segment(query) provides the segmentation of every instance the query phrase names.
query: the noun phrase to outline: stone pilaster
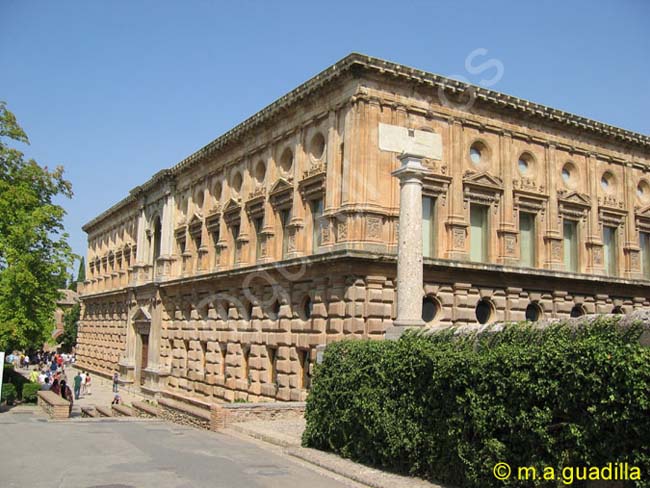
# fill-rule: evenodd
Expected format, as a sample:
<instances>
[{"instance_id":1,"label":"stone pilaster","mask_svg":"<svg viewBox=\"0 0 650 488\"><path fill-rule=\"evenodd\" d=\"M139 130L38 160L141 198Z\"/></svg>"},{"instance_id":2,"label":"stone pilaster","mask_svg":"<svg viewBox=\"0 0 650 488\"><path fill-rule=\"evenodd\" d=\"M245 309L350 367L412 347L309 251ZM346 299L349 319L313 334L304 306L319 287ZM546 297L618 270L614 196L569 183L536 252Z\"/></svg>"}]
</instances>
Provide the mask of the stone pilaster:
<instances>
[{"instance_id":1,"label":"stone pilaster","mask_svg":"<svg viewBox=\"0 0 650 488\"><path fill-rule=\"evenodd\" d=\"M421 158L411 155L402 155L401 160L401 167L391 174L400 179L400 202L397 273L397 317L392 328L386 331L386 338L398 337L406 328L425 326L421 317L422 309L423 266L422 221L422 194L423 178L431 171L421 165Z\"/></svg>"},{"instance_id":2,"label":"stone pilaster","mask_svg":"<svg viewBox=\"0 0 650 488\"><path fill-rule=\"evenodd\" d=\"M587 164L588 186L589 194L591 197L591 206L588 219L587 227L588 236L586 241L587 245L587 263L586 272L593 274L605 274L603 254L603 247L600 223L599 224L598 191L599 182L598 177L596 156L593 154L589 154L586 159Z\"/></svg>"},{"instance_id":3,"label":"stone pilaster","mask_svg":"<svg viewBox=\"0 0 650 488\"><path fill-rule=\"evenodd\" d=\"M556 149L555 144L546 144L545 153L546 185L547 185L549 197L547 203L546 212L547 216L544 238L545 251L544 256L544 268L554 270L564 270L563 256L562 237L560 230L560 224L558 198L557 192L558 186L558 167L556 157Z\"/></svg>"},{"instance_id":4,"label":"stone pilaster","mask_svg":"<svg viewBox=\"0 0 650 488\"><path fill-rule=\"evenodd\" d=\"M450 175L452 178L450 186L450 207L448 221L445 223L448 237L448 244L446 256L448 259L461 260L467 260L469 257L466 246L467 227L468 227L465 217L463 198L463 167L462 163L464 155L463 128L462 121L453 118L450 122L449 134L451 159L456 163L449 165Z\"/></svg>"},{"instance_id":5,"label":"stone pilaster","mask_svg":"<svg viewBox=\"0 0 650 488\"><path fill-rule=\"evenodd\" d=\"M517 242L518 231L517 226L514 221L514 205L512 175L513 160L512 147L512 135L507 132L503 132L499 139L499 148L501 171L504 186L502 200L500 207L500 224L498 230L498 237L499 237L497 262L501 264L510 265L518 265L519 262L516 249L513 244Z\"/></svg>"},{"instance_id":6,"label":"stone pilaster","mask_svg":"<svg viewBox=\"0 0 650 488\"><path fill-rule=\"evenodd\" d=\"M625 258L624 267L625 265L624 277L635 279L642 279L642 271L640 255L639 237L637 232L635 218L636 185L633 176L633 168L631 163L627 162L623 167L625 208L627 212L625 223L625 240L623 248Z\"/></svg>"}]
</instances>

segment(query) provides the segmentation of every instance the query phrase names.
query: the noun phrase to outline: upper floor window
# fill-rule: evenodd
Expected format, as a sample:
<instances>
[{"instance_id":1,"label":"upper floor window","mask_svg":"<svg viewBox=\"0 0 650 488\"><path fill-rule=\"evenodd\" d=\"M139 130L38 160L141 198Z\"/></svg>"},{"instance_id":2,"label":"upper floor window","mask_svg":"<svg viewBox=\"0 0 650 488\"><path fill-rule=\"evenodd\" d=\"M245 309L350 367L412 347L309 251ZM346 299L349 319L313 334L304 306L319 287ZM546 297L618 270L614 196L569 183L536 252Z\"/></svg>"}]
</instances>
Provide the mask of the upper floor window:
<instances>
[{"instance_id":1,"label":"upper floor window","mask_svg":"<svg viewBox=\"0 0 650 488\"><path fill-rule=\"evenodd\" d=\"M318 199L311 202L312 224L312 251L315 253L322 244L321 239L320 225L322 217L323 211L323 203L322 199Z\"/></svg>"},{"instance_id":2,"label":"upper floor window","mask_svg":"<svg viewBox=\"0 0 650 488\"><path fill-rule=\"evenodd\" d=\"M161 252L161 222L159 217L156 217L154 221L153 232L153 262L155 263L160 256Z\"/></svg>"},{"instance_id":3,"label":"upper floor window","mask_svg":"<svg viewBox=\"0 0 650 488\"><path fill-rule=\"evenodd\" d=\"M644 232L640 232L640 241L641 255L642 269L643 277L650 280L650 233Z\"/></svg>"},{"instance_id":4,"label":"upper floor window","mask_svg":"<svg viewBox=\"0 0 650 488\"><path fill-rule=\"evenodd\" d=\"M522 266L531 267L535 267L536 253L535 224L535 215L528 213L520 212L519 217L520 245L520 261Z\"/></svg>"},{"instance_id":5,"label":"upper floor window","mask_svg":"<svg viewBox=\"0 0 650 488\"><path fill-rule=\"evenodd\" d=\"M262 257L262 241L263 237L262 233L263 225L263 217L259 217L254 220L254 226L256 241L256 248L255 246L256 252L255 259L258 260Z\"/></svg>"},{"instance_id":6,"label":"upper floor window","mask_svg":"<svg viewBox=\"0 0 650 488\"><path fill-rule=\"evenodd\" d=\"M563 227L564 256L565 270L573 272L578 272L578 226L576 221L568 220L564 220Z\"/></svg>"},{"instance_id":7,"label":"upper floor window","mask_svg":"<svg viewBox=\"0 0 650 488\"><path fill-rule=\"evenodd\" d=\"M434 223L435 215L435 199L431 197L423 197L422 202L422 225L423 247L423 257L435 257L435 221Z\"/></svg>"},{"instance_id":8,"label":"upper floor window","mask_svg":"<svg viewBox=\"0 0 650 488\"><path fill-rule=\"evenodd\" d=\"M280 213L280 217L282 229L282 257L285 258L288 252L289 234L289 225L291 218L291 209L283 209Z\"/></svg>"},{"instance_id":9,"label":"upper floor window","mask_svg":"<svg viewBox=\"0 0 650 488\"><path fill-rule=\"evenodd\" d=\"M237 264L239 257L238 252L239 254L239 248L237 240L239 236L240 232L240 225L238 224L231 227L232 231L233 251L233 264Z\"/></svg>"},{"instance_id":10,"label":"upper floor window","mask_svg":"<svg viewBox=\"0 0 650 488\"><path fill-rule=\"evenodd\" d=\"M483 205L471 204L470 207L470 260L477 262L486 262L488 258L488 207Z\"/></svg>"},{"instance_id":11,"label":"upper floor window","mask_svg":"<svg viewBox=\"0 0 650 488\"><path fill-rule=\"evenodd\" d=\"M617 247L616 228L609 226L603 226L603 249L604 261L606 273L610 276L616 276L618 267L617 252Z\"/></svg>"}]
</instances>

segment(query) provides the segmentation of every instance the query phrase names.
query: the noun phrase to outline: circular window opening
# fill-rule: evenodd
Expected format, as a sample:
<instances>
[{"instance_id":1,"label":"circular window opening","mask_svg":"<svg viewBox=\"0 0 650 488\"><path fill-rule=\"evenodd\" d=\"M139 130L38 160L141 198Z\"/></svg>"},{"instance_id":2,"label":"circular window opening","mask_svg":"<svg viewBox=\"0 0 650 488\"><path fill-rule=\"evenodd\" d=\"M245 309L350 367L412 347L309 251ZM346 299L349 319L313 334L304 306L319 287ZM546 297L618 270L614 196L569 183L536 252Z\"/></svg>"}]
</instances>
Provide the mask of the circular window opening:
<instances>
[{"instance_id":1,"label":"circular window opening","mask_svg":"<svg viewBox=\"0 0 650 488\"><path fill-rule=\"evenodd\" d=\"M233 175L232 182L232 187L235 192L239 193L242 187L242 185L243 181L241 173L237 172Z\"/></svg>"},{"instance_id":2,"label":"circular window opening","mask_svg":"<svg viewBox=\"0 0 650 488\"><path fill-rule=\"evenodd\" d=\"M570 317L575 318L583 316L586 314L584 307L581 305L575 305L571 310Z\"/></svg>"},{"instance_id":3,"label":"circular window opening","mask_svg":"<svg viewBox=\"0 0 650 488\"><path fill-rule=\"evenodd\" d=\"M220 182L218 182L214 185L213 190L213 195L214 199L218 202L221 198L222 192L222 186Z\"/></svg>"},{"instance_id":4,"label":"circular window opening","mask_svg":"<svg viewBox=\"0 0 650 488\"><path fill-rule=\"evenodd\" d=\"M624 314L624 311L622 306L616 306L612 309L611 314L621 315Z\"/></svg>"},{"instance_id":5,"label":"circular window opening","mask_svg":"<svg viewBox=\"0 0 650 488\"><path fill-rule=\"evenodd\" d=\"M440 304L436 299L431 296L427 296L423 298L422 309L422 319L425 323L429 323L434 321L438 314L440 310Z\"/></svg>"},{"instance_id":6,"label":"circular window opening","mask_svg":"<svg viewBox=\"0 0 650 488\"><path fill-rule=\"evenodd\" d=\"M303 317L306 320L311 318L312 312L312 307L313 307L311 299L308 295L303 300L302 302L301 309Z\"/></svg>"},{"instance_id":7,"label":"circular window opening","mask_svg":"<svg viewBox=\"0 0 650 488\"><path fill-rule=\"evenodd\" d=\"M533 157L528 153L523 153L520 157L518 161L518 168L521 174L524 175L529 173L532 167Z\"/></svg>"},{"instance_id":8,"label":"circular window opening","mask_svg":"<svg viewBox=\"0 0 650 488\"><path fill-rule=\"evenodd\" d=\"M650 184L645 180L641 180L638 185L637 188L637 197L641 200L645 202L647 202L650 198Z\"/></svg>"},{"instance_id":9,"label":"circular window opening","mask_svg":"<svg viewBox=\"0 0 650 488\"><path fill-rule=\"evenodd\" d=\"M572 163L566 163L563 168L561 174L563 182L568 186L573 186L574 182L575 168Z\"/></svg>"},{"instance_id":10,"label":"circular window opening","mask_svg":"<svg viewBox=\"0 0 650 488\"><path fill-rule=\"evenodd\" d=\"M310 151L312 156L316 159L322 159L325 149L325 140L323 134L319 132L312 137L310 145Z\"/></svg>"},{"instance_id":11,"label":"circular window opening","mask_svg":"<svg viewBox=\"0 0 650 488\"><path fill-rule=\"evenodd\" d=\"M613 189L614 183L614 179L612 174L609 172L607 172L602 175L601 180L601 186L604 191L610 193Z\"/></svg>"},{"instance_id":12,"label":"circular window opening","mask_svg":"<svg viewBox=\"0 0 650 488\"><path fill-rule=\"evenodd\" d=\"M263 161L259 161L256 166L254 171L254 175L257 182L258 183L263 183L265 177L266 171L266 165Z\"/></svg>"},{"instance_id":13,"label":"circular window opening","mask_svg":"<svg viewBox=\"0 0 650 488\"><path fill-rule=\"evenodd\" d=\"M195 198L195 203L197 207L199 210L203 208L204 200L204 192L202 189L197 191Z\"/></svg>"},{"instance_id":14,"label":"circular window opening","mask_svg":"<svg viewBox=\"0 0 650 488\"><path fill-rule=\"evenodd\" d=\"M486 152L485 147L482 143L476 142L470 147L469 156L472 163L476 166L480 165L484 161Z\"/></svg>"},{"instance_id":15,"label":"circular window opening","mask_svg":"<svg viewBox=\"0 0 650 488\"><path fill-rule=\"evenodd\" d=\"M475 310L477 321L481 324L485 324L489 322L493 314L493 307L490 301L486 299L481 299L478 303Z\"/></svg>"},{"instance_id":16,"label":"circular window opening","mask_svg":"<svg viewBox=\"0 0 650 488\"><path fill-rule=\"evenodd\" d=\"M525 317L527 321L535 322L538 321L542 314L541 308L538 303L532 301L527 307L525 313Z\"/></svg>"},{"instance_id":17,"label":"circular window opening","mask_svg":"<svg viewBox=\"0 0 650 488\"><path fill-rule=\"evenodd\" d=\"M293 153L290 148L286 148L283 152L280 159L280 166L283 171L288 172L291 170L293 163Z\"/></svg>"}]
</instances>

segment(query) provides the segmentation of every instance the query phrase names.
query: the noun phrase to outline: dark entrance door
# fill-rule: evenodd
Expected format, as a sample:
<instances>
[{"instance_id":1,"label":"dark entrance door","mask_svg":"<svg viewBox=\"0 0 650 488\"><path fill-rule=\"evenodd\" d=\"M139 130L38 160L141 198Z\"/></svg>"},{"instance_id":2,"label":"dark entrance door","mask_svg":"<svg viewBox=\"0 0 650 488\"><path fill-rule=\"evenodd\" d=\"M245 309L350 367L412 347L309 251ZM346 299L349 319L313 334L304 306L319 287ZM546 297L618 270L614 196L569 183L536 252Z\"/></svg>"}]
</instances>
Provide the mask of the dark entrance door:
<instances>
[{"instance_id":1,"label":"dark entrance door","mask_svg":"<svg viewBox=\"0 0 650 488\"><path fill-rule=\"evenodd\" d=\"M149 337L148 334L142 334L141 337L142 346L141 350L140 373L140 384L143 385L145 381L145 376L144 371L147 367L148 353L148 341Z\"/></svg>"}]
</instances>

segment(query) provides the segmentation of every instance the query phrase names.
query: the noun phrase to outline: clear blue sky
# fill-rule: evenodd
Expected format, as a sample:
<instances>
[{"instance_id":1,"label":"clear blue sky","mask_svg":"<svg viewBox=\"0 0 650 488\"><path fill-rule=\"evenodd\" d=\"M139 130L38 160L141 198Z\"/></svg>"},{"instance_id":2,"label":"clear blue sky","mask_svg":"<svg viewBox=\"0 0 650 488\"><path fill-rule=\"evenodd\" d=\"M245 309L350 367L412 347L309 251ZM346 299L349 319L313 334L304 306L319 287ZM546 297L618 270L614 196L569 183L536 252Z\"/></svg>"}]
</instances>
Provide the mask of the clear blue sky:
<instances>
[{"instance_id":1,"label":"clear blue sky","mask_svg":"<svg viewBox=\"0 0 650 488\"><path fill-rule=\"evenodd\" d=\"M43 165L63 164L76 192L73 200L63 202L68 214L65 221L74 251L85 255L86 237L80 226L116 202L160 169L171 166L348 53L356 51L448 76L459 75L476 84L495 75L495 69L473 74L464 69L467 56L480 47L488 51L471 62L474 67L494 58L504 65L503 75L493 89L645 134L650 134L650 0L532 1L328 1L324 2L256 1L50 1L0 0L0 97L17 116L32 142L24 151Z\"/></svg>"}]
</instances>

